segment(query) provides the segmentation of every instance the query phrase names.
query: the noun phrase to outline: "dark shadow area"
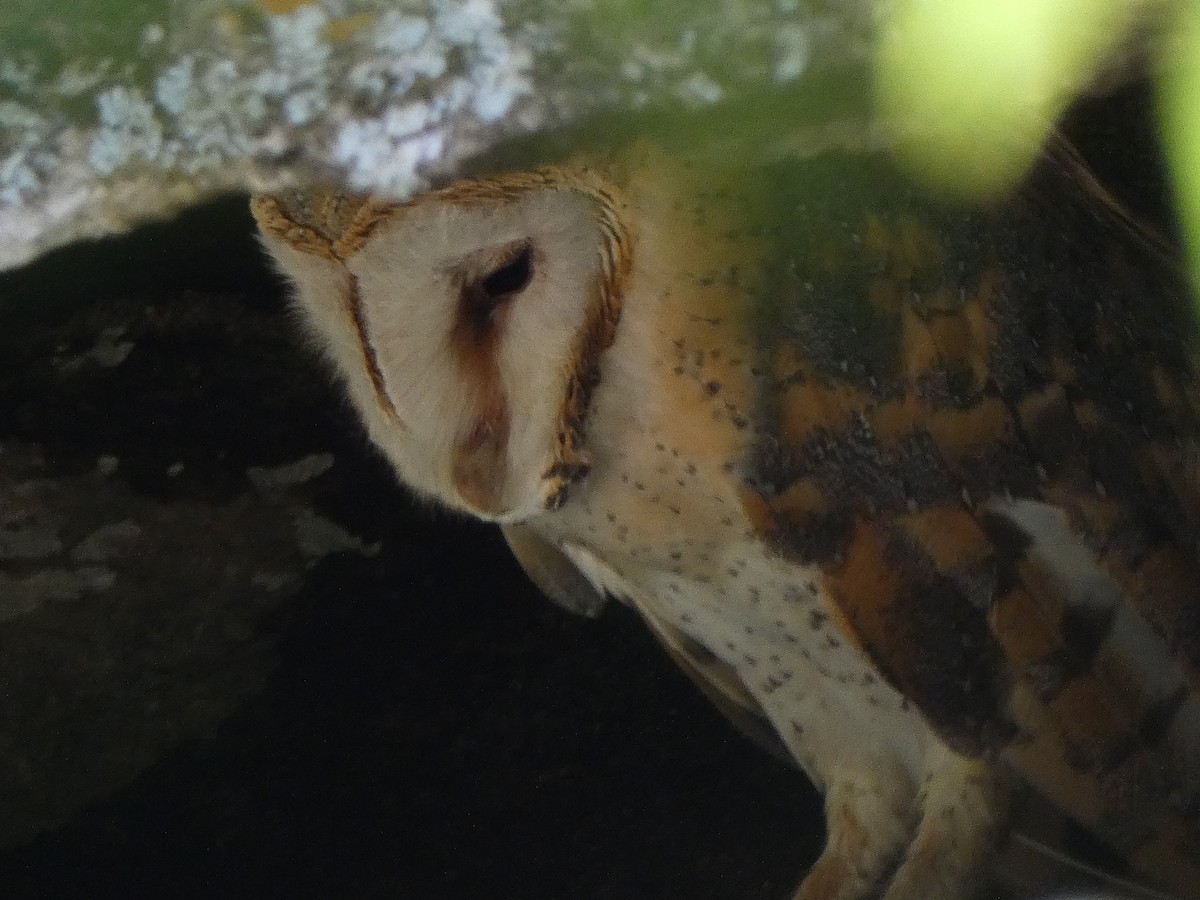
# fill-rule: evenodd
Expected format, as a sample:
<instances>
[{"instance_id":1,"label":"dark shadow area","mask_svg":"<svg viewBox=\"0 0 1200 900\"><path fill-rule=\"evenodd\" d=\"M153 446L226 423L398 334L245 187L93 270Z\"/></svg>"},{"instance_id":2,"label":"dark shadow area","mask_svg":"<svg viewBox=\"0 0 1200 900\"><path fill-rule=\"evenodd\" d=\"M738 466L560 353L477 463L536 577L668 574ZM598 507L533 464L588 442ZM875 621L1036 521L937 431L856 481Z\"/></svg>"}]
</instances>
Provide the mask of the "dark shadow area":
<instances>
[{"instance_id":1,"label":"dark shadow area","mask_svg":"<svg viewBox=\"0 0 1200 900\"><path fill-rule=\"evenodd\" d=\"M413 505L372 450L322 369L310 358L254 243L242 199L217 203L121 240L65 250L0 280L4 319L0 366L0 441L37 446L54 477L80 477L104 454L121 459L115 478L132 494L165 506L194 501L222 511L246 489L245 470L331 450L337 464L313 484L312 507L381 550L374 557L333 553L315 564L297 593L255 618L252 632L172 670L171 679L208 683L232 659L259 653L270 672L263 685L216 724L190 725L194 709L165 703L142 675L89 687L151 719L176 717L184 734L127 785L88 802L57 827L0 851L0 891L6 897L485 897L506 884L524 898L779 898L790 892L820 843L819 805L802 776L777 764L732 730L673 666L631 613L615 605L596 623L568 617L538 596L492 530ZM21 720L36 776L45 795L89 768L86 721L29 716ZM41 651L51 629L83 635L55 652L87 655L88 632L118 628L114 653L139 634L136 622L106 623L114 590L154 592L157 586L119 582L107 595L56 608L17 636ZM119 364L63 373L106 331L133 346ZM134 754L121 733L90 736L98 754ZM54 651L10 653L6 665L54 665ZM9 672L12 684L39 685L38 672Z\"/></svg>"}]
</instances>

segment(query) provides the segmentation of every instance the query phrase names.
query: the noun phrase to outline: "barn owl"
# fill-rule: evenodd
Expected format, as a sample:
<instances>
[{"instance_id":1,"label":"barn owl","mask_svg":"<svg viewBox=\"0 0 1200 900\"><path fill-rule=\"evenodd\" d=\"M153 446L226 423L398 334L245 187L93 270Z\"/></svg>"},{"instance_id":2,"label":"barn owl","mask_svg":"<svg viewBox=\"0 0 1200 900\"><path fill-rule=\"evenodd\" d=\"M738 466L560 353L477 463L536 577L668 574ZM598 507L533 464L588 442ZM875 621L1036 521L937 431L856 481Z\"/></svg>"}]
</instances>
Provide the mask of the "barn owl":
<instances>
[{"instance_id":1,"label":"barn owl","mask_svg":"<svg viewBox=\"0 0 1200 900\"><path fill-rule=\"evenodd\" d=\"M500 526L523 567L554 601L590 615L611 595L630 603L682 667L744 728L792 759L824 793L828 842L796 893L797 900L950 900L968 896L1004 845L1019 803L1059 812L1119 852L1133 881L1179 896L1200 896L1200 493L1193 318L1173 266L1153 238L1136 229L1065 144L1055 146L1016 197L973 209L922 197L880 153L829 153L760 162L710 159L639 145L529 171L462 179L402 203L319 190L252 200L263 238L373 439L415 494Z\"/></svg>"}]
</instances>

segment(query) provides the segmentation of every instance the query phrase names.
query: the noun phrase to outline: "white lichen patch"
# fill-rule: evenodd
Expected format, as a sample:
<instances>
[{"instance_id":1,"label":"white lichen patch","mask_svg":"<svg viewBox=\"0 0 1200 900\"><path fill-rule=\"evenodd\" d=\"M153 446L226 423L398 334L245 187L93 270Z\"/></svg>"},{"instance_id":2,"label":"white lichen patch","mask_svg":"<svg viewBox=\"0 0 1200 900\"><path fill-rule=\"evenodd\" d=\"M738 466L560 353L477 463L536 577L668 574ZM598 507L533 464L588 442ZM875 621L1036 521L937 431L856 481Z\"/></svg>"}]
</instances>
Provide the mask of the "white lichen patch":
<instances>
[{"instance_id":1,"label":"white lichen patch","mask_svg":"<svg viewBox=\"0 0 1200 900\"><path fill-rule=\"evenodd\" d=\"M100 175L109 175L136 162L149 163L156 161L163 148L164 130L154 108L140 90L122 85L108 89L96 98L100 127L91 142L88 152L88 162Z\"/></svg>"},{"instance_id":2,"label":"white lichen patch","mask_svg":"<svg viewBox=\"0 0 1200 900\"><path fill-rule=\"evenodd\" d=\"M53 171L58 161L56 156L44 149L51 131L50 121L28 105L11 100L0 101L0 134L13 134L11 142L0 141L0 206L18 204L37 196L43 187L45 178ZM10 144L5 154L5 143Z\"/></svg>"},{"instance_id":3,"label":"white lichen patch","mask_svg":"<svg viewBox=\"0 0 1200 900\"><path fill-rule=\"evenodd\" d=\"M776 82L783 83L793 82L805 72L810 62L812 50L812 36L810 30L796 25L788 25L779 29L774 38L775 49L776 53L773 64L773 77Z\"/></svg>"},{"instance_id":4,"label":"white lichen patch","mask_svg":"<svg viewBox=\"0 0 1200 900\"><path fill-rule=\"evenodd\" d=\"M843 63L859 47L828 22L849 21L866 0L830 4L784 0L735 0L717 5L612 7L597 0L561 4L535 0L318 0L291 4L233 0L200 0L171 6L170 18L138 21L139 7L120 26L125 56L92 52L41 59L24 50L21 35L0 34L0 270L67 239L127 229L137 219L168 213L197 198L221 190L269 187L318 178L402 197L425 187L429 178L517 131L553 127L595 111L657 103L702 107L732 100L744 85L791 84L813 68L819 50ZM70 37L96 25L74 20L70 7L46 12L53 20L38 26Z\"/></svg>"}]
</instances>

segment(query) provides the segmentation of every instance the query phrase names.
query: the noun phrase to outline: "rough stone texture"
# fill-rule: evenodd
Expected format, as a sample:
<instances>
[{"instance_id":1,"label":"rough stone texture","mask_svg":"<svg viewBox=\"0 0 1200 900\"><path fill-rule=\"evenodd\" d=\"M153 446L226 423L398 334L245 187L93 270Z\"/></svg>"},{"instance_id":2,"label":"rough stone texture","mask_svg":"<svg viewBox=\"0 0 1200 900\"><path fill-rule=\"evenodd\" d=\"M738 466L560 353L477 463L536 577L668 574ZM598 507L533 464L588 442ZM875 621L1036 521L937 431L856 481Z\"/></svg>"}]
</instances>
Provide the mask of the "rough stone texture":
<instances>
[{"instance_id":1,"label":"rough stone texture","mask_svg":"<svg viewBox=\"0 0 1200 900\"><path fill-rule=\"evenodd\" d=\"M404 196L424 186L428 178L515 134L549 130L601 110L696 107L736 98L741 91L792 87L825 62L862 59L865 0L735 0L719 3L641 3L625 0L157 0L129 3L118 0L8 0L0 17L0 269L12 267L67 241L126 230L141 219L165 215L212 193L317 177Z\"/></svg>"}]
</instances>

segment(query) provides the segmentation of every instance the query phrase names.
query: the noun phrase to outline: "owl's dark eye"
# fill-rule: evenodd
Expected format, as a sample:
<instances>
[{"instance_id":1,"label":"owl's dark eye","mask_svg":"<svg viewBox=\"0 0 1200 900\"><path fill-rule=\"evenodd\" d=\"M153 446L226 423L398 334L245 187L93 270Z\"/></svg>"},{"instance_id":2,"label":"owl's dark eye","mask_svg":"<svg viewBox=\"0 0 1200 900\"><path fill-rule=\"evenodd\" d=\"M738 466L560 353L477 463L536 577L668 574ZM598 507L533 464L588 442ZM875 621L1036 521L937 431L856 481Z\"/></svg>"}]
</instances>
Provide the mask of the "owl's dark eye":
<instances>
[{"instance_id":1,"label":"owl's dark eye","mask_svg":"<svg viewBox=\"0 0 1200 900\"><path fill-rule=\"evenodd\" d=\"M528 241L518 247L514 256L484 278L479 284L479 289L485 298L495 303L521 291L530 284L533 274L532 244Z\"/></svg>"},{"instance_id":2,"label":"owl's dark eye","mask_svg":"<svg viewBox=\"0 0 1200 900\"><path fill-rule=\"evenodd\" d=\"M493 336L497 312L531 283L534 273L534 249L531 241L526 240L509 246L499 260L497 265L485 274L469 278L462 283L459 301L459 316L455 331L456 339L465 340L469 346L477 345Z\"/></svg>"}]
</instances>

